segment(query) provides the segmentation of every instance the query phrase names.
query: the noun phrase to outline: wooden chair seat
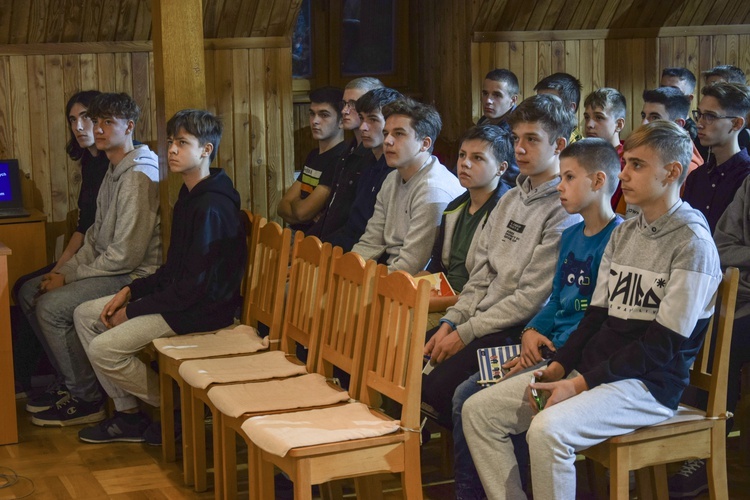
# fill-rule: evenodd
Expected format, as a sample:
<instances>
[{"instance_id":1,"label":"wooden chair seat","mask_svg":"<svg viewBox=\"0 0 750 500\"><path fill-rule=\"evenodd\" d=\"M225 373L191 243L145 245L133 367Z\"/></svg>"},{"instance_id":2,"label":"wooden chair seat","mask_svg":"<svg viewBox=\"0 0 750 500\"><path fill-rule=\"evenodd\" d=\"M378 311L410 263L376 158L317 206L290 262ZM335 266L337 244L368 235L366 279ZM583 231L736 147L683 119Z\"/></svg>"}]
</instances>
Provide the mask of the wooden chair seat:
<instances>
[{"instance_id":1,"label":"wooden chair seat","mask_svg":"<svg viewBox=\"0 0 750 500\"><path fill-rule=\"evenodd\" d=\"M269 351L250 356L242 355L234 357L217 359L215 358L192 360L182 363L179 369L179 373L183 380L194 389L205 389L214 384L222 384L265 380L267 379L291 377L307 373L305 365L281 351Z\"/></svg>"},{"instance_id":2,"label":"wooden chair seat","mask_svg":"<svg viewBox=\"0 0 750 500\"><path fill-rule=\"evenodd\" d=\"M365 438L374 438L393 433L400 429L400 422L389 418L379 413L371 411L367 406L361 403L353 403L348 405L298 412L255 417L246 420L241 427L247 436L262 450L283 457L291 450L304 447L313 447L305 453L318 453L314 448L320 449L320 445L353 441L359 441L351 445L358 447L369 446ZM403 441L402 437L396 441ZM295 456L304 456L299 453Z\"/></svg>"},{"instance_id":3,"label":"wooden chair seat","mask_svg":"<svg viewBox=\"0 0 750 500\"><path fill-rule=\"evenodd\" d=\"M246 325L240 324L230 328L211 333L186 335L155 339L153 344L159 354L171 359L181 360L209 358L247 354L269 349L269 339L260 337L256 329Z\"/></svg>"}]
</instances>

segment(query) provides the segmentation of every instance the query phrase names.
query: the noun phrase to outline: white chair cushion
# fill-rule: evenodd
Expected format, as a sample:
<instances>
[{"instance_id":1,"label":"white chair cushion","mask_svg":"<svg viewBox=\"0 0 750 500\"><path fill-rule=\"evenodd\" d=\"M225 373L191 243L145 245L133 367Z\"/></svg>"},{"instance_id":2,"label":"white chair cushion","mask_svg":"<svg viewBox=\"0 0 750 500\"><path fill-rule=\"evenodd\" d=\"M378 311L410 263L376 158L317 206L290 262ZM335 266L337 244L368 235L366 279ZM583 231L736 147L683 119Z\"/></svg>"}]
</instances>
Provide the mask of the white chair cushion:
<instances>
[{"instance_id":1,"label":"white chair cushion","mask_svg":"<svg viewBox=\"0 0 750 500\"><path fill-rule=\"evenodd\" d=\"M706 412L689 406L680 404L676 412L672 417L657 424L654 426L673 424L681 422L698 420L702 420L706 418Z\"/></svg>"},{"instance_id":2,"label":"white chair cushion","mask_svg":"<svg viewBox=\"0 0 750 500\"><path fill-rule=\"evenodd\" d=\"M186 359L194 359L252 353L269 348L269 337L261 338L258 334L256 329L249 326L240 324L234 327L220 330L214 333L182 335L156 339L152 342L156 349L161 353L173 359L179 360Z\"/></svg>"},{"instance_id":3,"label":"white chair cushion","mask_svg":"<svg viewBox=\"0 0 750 500\"><path fill-rule=\"evenodd\" d=\"M248 382L276 378L285 378L305 374L307 367L291 362L283 351L270 351L252 355L223 358L200 359L186 361L179 366L179 374L191 387L203 389L214 383Z\"/></svg>"},{"instance_id":4,"label":"white chair cushion","mask_svg":"<svg viewBox=\"0 0 750 500\"><path fill-rule=\"evenodd\" d=\"M400 426L400 421L381 418L372 414L366 405L359 402L330 408L248 418L241 426L246 435L259 447L275 455L284 457L290 449L295 448L386 435L397 431Z\"/></svg>"},{"instance_id":5,"label":"white chair cushion","mask_svg":"<svg viewBox=\"0 0 750 500\"><path fill-rule=\"evenodd\" d=\"M221 385L210 388L207 393L208 397L222 414L232 417L238 417L245 413L264 412L330 405L349 400L348 393L329 386L322 375L315 373L282 380L275 380L242 384Z\"/></svg>"}]
</instances>

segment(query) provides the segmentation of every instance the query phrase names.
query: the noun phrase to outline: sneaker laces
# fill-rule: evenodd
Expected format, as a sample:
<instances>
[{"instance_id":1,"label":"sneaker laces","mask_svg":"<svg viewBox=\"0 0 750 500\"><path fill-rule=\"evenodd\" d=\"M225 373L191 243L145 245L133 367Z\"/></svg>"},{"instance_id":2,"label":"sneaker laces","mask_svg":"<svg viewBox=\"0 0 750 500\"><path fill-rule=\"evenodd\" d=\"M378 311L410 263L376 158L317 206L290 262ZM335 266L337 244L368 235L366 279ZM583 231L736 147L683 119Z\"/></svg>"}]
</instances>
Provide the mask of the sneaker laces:
<instances>
[{"instance_id":1,"label":"sneaker laces","mask_svg":"<svg viewBox=\"0 0 750 500\"><path fill-rule=\"evenodd\" d=\"M706 465L704 461L705 460L695 459L684 462L680 470L677 474L682 476L688 478L695 472Z\"/></svg>"},{"instance_id":2,"label":"sneaker laces","mask_svg":"<svg viewBox=\"0 0 750 500\"><path fill-rule=\"evenodd\" d=\"M69 393L57 402L55 404L56 409L59 409L72 403L76 403L79 401Z\"/></svg>"}]
</instances>

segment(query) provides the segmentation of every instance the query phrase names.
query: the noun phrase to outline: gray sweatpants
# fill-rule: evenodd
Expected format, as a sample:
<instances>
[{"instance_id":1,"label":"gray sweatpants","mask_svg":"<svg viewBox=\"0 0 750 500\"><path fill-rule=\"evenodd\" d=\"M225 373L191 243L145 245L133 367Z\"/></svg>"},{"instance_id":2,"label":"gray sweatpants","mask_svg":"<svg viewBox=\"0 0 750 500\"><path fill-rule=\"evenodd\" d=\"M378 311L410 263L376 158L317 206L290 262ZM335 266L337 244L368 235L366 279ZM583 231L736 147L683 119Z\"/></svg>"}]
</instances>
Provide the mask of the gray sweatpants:
<instances>
[{"instance_id":1,"label":"gray sweatpants","mask_svg":"<svg viewBox=\"0 0 750 500\"><path fill-rule=\"evenodd\" d=\"M534 500L559 499L566 500L576 498L576 474L574 465L576 453L614 436L621 435L641 427L655 424L671 417L674 412L656 401L641 381L630 379L601 385L544 410L534 416L525 395L531 376L522 374L501 382L470 397L464 405L462 413L464 433L488 499L527 499L523 490L510 436L527 431L530 454ZM577 375L574 371L569 377Z\"/></svg>"},{"instance_id":2,"label":"gray sweatpants","mask_svg":"<svg viewBox=\"0 0 750 500\"><path fill-rule=\"evenodd\" d=\"M160 314L145 315L130 319L111 329L107 329L99 318L104 306L112 299L112 295L83 303L75 309L74 316L75 327L79 338L100 383L114 402L116 410L121 411L132 409L137 406L136 397L155 407L160 405L159 377L157 373L139 359L136 355L154 339L176 335Z\"/></svg>"}]
</instances>

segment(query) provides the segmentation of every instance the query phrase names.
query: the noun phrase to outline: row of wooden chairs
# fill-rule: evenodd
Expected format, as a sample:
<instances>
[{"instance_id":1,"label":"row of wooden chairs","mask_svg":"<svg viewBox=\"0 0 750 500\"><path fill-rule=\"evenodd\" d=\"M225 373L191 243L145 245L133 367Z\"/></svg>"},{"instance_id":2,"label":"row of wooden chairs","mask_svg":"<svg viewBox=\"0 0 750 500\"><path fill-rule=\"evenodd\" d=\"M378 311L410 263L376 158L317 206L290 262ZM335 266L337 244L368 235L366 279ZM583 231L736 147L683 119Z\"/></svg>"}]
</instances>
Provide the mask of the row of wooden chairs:
<instances>
[{"instance_id":1,"label":"row of wooden chairs","mask_svg":"<svg viewBox=\"0 0 750 500\"><path fill-rule=\"evenodd\" d=\"M248 213L248 247L250 256L244 278L242 322L235 328L210 334L175 337L154 342L158 354L162 395L162 435L164 460L175 460L173 380L180 388L181 406L184 480L198 491L206 490L205 406L213 413L214 484L217 499L237 496L235 435L240 434L248 444L250 498L273 498L273 465L287 472L295 484L295 498L310 498L310 484L319 484L340 478L399 471L407 498L421 498L418 427L422 353L430 285L424 282L416 283L406 272L392 273L370 261L298 233L290 250L291 231ZM278 445L282 432L267 429L275 421L273 415L259 419L255 416L284 413L284 418L322 418L321 428L302 432L302 441ZM400 420L394 420L377 410L384 396L400 404ZM331 382L335 367L350 378L347 391ZM355 419L335 432L323 429L331 420ZM309 438L333 433L338 439L310 444ZM308 349L305 363L294 357L298 344ZM356 480L359 491L369 491L372 481ZM263 340L253 328L268 326L268 336Z\"/></svg>"}]
</instances>

